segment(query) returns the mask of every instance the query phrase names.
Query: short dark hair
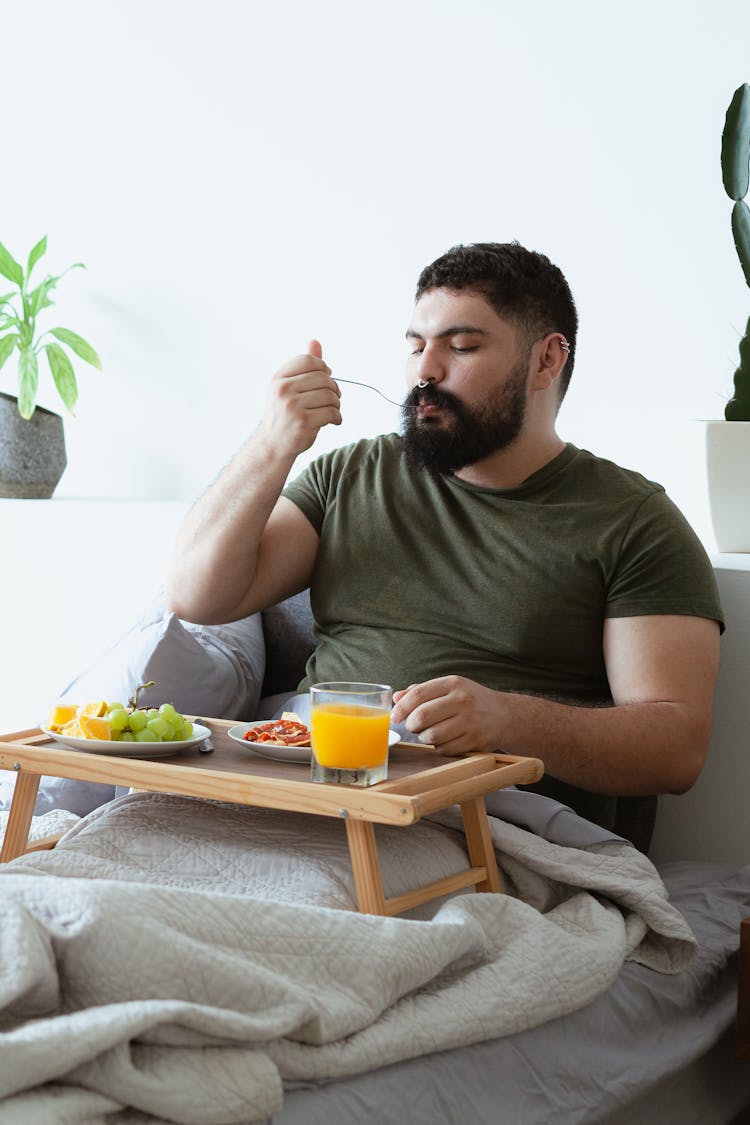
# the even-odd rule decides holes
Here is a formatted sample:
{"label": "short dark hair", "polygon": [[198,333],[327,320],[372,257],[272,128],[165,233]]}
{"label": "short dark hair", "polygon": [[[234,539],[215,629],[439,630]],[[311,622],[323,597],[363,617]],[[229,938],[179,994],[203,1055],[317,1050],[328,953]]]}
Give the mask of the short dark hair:
{"label": "short dark hair", "polygon": [[473,291],[483,296],[498,314],[512,322],[521,333],[526,347],[552,332],[562,332],[571,348],[560,378],[560,402],[568,388],[574,364],[578,318],[571,290],[561,270],[544,255],[527,249],[514,241],[507,243],[479,243],[455,246],[424,268],[418,279],[415,302],[427,291],[437,288]]}

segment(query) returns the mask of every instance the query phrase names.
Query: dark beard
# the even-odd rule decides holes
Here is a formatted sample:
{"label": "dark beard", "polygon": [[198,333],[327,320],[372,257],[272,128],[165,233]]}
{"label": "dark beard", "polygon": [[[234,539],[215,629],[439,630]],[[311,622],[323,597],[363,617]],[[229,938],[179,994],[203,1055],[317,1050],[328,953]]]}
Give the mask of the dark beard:
{"label": "dark beard", "polygon": [[[414,387],[402,404],[402,427],[403,449],[408,462],[435,477],[455,472],[477,462],[510,445],[521,431],[526,416],[526,364],[518,364],[505,384],[486,405],[472,409],[451,394],[430,383],[426,388]],[[434,404],[453,417],[446,425],[444,420],[436,422],[431,418],[419,419],[415,410],[420,402]]]}

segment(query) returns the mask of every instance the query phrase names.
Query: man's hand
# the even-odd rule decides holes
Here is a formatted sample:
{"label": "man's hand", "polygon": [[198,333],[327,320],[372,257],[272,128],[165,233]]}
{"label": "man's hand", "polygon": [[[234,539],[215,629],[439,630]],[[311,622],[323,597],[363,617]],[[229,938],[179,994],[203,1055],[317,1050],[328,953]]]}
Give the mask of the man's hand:
{"label": "man's hand", "polygon": [[502,749],[501,737],[503,694],[463,677],[453,675],[434,679],[394,692],[393,723],[404,723],[409,731],[419,736],[420,741],[434,745],[442,754],[450,756],[468,752],[482,752]]}
{"label": "man's hand", "polygon": [[329,424],[340,425],[342,420],[340,410],[340,391],[322,357],[322,347],[316,339],[309,343],[309,352],[292,358],[278,370],[271,380],[267,408],[258,431],[274,450],[284,449],[295,456],[309,448],[314,442],[320,429]]}

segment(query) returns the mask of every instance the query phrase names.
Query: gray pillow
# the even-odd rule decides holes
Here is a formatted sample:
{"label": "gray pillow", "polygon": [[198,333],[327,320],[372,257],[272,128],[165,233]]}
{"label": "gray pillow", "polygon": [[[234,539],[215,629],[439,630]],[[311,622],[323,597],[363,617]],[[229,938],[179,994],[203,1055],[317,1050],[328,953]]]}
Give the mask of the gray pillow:
{"label": "gray pillow", "polygon": [[265,670],[265,650],[261,620],[259,614],[226,624],[203,626],[181,620],[167,609],[161,594],[150,609],[127,632],[63,689],[59,700],[79,703],[99,699],[125,703],[139,684],[154,680],[155,686],[139,694],[139,705],[157,706],[164,702],[172,702],[179,712],[208,717],[254,719]]}
{"label": "gray pillow", "polygon": [[[64,688],[57,699],[79,704],[96,699],[126,703],[138,686],[153,679],[155,686],[139,694],[139,705],[154,706],[170,701],[181,713],[243,721],[256,718],[265,669],[265,649],[260,614],[222,625],[201,626],[183,621],[168,611],[161,594],[148,611],[122,636]],[[48,777],[41,780],[35,816],[58,807],[83,815],[114,797],[114,786]],[[0,807],[8,806],[13,786],[0,788]]]}
{"label": "gray pillow", "polygon": [[262,696],[267,697],[282,693],[296,692],[299,683],[304,677],[306,663],[317,645],[310,602],[310,591],[307,589],[263,611],[262,619],[266,650],[266,668]]}

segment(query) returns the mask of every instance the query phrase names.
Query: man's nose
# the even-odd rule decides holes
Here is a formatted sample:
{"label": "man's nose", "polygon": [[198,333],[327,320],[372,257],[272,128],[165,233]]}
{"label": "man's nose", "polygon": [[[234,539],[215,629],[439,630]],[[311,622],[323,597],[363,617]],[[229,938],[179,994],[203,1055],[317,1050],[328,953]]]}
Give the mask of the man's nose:
{"label": "man's nose", "polygon": [[437,351],[432,349],[429,344],[426,344],[419,358],[417,368],[418,380],[420,384],[425,385],[429,383],[441,382],[445,375],[445,369]]}

